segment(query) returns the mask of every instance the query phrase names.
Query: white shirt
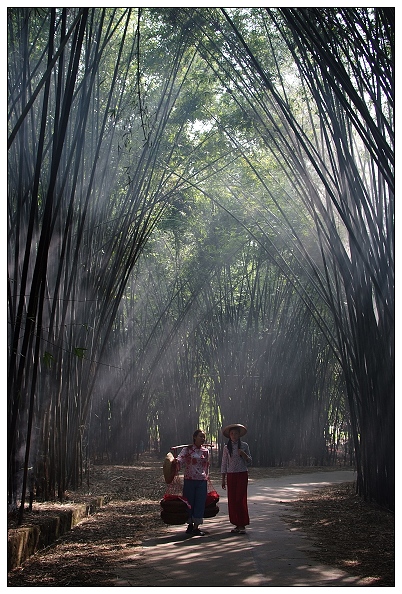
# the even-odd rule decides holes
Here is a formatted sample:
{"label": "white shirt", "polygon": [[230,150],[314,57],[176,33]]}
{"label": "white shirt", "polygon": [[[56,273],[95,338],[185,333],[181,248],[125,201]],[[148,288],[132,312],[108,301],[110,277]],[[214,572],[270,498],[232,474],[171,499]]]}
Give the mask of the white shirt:
{"label": "white shirt", "polygon": [[247,466],[251,463],[251,459],[249,447],[246,442],[241,441],[241,449],[249,456],[249,460],[246,464],[245,460],[239,454],[238,442],[232,443],[232,455],[230,455],[227,445],[224,446],[221,467],[221,474],[243,472],[247,471]]}

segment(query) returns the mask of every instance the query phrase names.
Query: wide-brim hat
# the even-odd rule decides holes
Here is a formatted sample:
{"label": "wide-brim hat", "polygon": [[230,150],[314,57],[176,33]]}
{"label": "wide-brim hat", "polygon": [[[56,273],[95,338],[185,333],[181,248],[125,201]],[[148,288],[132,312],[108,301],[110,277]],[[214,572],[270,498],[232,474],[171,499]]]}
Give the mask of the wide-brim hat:
{"label": "wide-brim hat", "polygon": [[233,429],[238,429],[240,433],[240,437],[242,437],[247,433],[247,429],[244,425],[236,423],[237,424],[231,424],[222,429],[222,432],[225,437],[228,438],[230,437],[230,431]]}
{"label": "wide-brim hat", "polygon": [[169,452],[166,456],[163,465],[163,471],[165,482],[168,484],[172,483],[173,480],[176,472],[176,467],[173,463],[174,459],[174,456]]}

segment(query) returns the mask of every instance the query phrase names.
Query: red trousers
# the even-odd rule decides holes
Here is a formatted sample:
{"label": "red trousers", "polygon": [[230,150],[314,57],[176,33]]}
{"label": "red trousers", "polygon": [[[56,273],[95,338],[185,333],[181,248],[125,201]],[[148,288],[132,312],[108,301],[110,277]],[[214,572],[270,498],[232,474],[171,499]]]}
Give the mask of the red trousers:
{"label": "red trousers", "polygon": [[247,500],[248,472],[239,472],[237,473],[227,473],[226,477],[227,479],[227,486],[228,508],[230,522],[236,526],[245,526],[249,525],[249,518]]}

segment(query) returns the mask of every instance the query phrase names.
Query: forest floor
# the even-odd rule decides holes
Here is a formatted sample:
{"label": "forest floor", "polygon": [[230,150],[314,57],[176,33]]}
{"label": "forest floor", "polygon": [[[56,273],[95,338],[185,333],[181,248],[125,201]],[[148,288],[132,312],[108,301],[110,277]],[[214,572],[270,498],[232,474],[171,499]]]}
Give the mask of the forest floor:
{"label": "forest floor", "polygon": [[[117,567],[147,538],[159,535],[170,528],[160,520],[160,501],[166,489],[161,470],[163,461],[145,453],[133,466],[94,465],[91,470],[90,488],[68,493],[65,505],[87,501],[91,497],[104,496],[105,505],[46,549],[34,555],[21,566],[8,573],[8,587],[112,586]],[[287,503],[282,518],[305,534],[317,547],[313,555],[318,561],[366,579],[369,586],[395,587],[394,514],[366,502],[356,495],[352,483],[344,483],[316,490],[296,501]],[[29,526],[57,514],[62,506],[56,503],[34,503],[32,512],[26,511],[23,526]],[[250,469],[250,481],[262,478],[271,478],[306,472],[306,468],[254,468]],[[219,469],[213,469],[212,482],[220,485]],[[9,516],[8,528],[16,528],[15,518]],[[308,468],[312,473],[330,468]],[[286,508],[293,512],[286,515]]]}

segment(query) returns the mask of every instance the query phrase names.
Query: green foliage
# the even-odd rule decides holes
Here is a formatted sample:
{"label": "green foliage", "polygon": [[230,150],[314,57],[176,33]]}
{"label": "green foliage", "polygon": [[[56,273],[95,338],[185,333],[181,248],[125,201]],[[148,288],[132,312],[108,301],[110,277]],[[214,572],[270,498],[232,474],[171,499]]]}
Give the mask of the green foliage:
{"label": "green foliage", "polygon": [[74,347],[73,350],[75,356],[81,359],[83,359],[86,351],[87,351],[87,348],[79,347]]}
{"label": "green foliage", "polygon": [[54,360],[55,360],[52,354],[47,351],[45,351],[43,355],[43,360],[45,365],[49,370],[51,367],[51,365]]}

